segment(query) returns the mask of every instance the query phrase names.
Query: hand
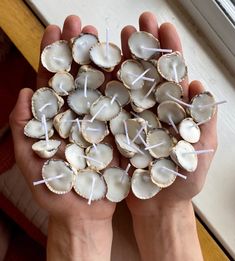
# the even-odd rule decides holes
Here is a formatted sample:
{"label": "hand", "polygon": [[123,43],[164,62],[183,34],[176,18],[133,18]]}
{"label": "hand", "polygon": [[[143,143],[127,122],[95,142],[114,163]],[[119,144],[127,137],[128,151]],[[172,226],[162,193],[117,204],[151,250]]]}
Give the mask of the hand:
{"label": "hand", "polygon": [[[115,204],[105,199],[93,202],[91,207],[88,205],[86,200],[82,198],[72,191],[64,195],[57,195],[48,190],[45,185],[33,186],[33,181],[42,179],[41,170],[45,160],[40,158],[33,153],[31,146],[35,141],[24,136],[23,129],[27,122],[33,117],[31,111],[31,98],[34,92],[30,89],[22,89],[19,95],[17,103],[10,116],[10,123],[12,131],[14,143],[16,162],[27,182],[37,203],[44,209],[49,212],[50,217],[49,235],[56,240],[55,235],[62,233],[65,238],[64,230],[69,231],[69,234],[77,235],[85,231],[88,235],[88,241],[92,238],[91,234],[96,238],[93,243],[93,249],[98,243],[101,247],[106,244],[110,247],[107,252],[110,253],[112,234],[111,221],[115,208]],[[69,16],[64,23],[62,34],[58,26],[50,25],[45,30],[41,44],[41,51],[46,46],[60,39],[69,40],[82,32],[87,33],[97,34],[97,30],[91,26],[86,26],[81,31],[81,20],[76,16]],[[40,63],[37,80],[37,88],[48,86],[48,81],[52,76]],[[115,150],[112,165],[119,166],[119,159]],[[58,158],[64,158],[64,151],[63,149],[56,154]],[[78,67],[73,64],[72,72],[75,77]],[[106,73],[106,81],[112,77],[111,73]],[[109,136],[107,142],[113,143]],[[98,232],[99,236],[95,237]],[[84,235],[83,241],[86,240]],[[58,232],[50,232],[52,230]],[[88,252],[87,259],[88,261]]]}

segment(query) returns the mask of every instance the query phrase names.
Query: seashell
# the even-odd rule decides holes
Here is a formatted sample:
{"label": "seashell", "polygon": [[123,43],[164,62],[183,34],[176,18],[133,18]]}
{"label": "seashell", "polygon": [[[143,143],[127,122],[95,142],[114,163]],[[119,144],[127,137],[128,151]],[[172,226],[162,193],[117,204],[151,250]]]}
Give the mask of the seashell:
{"label": "seashell", "polygon": [[[175,171],[179,170],[178,169],[174,162],[169,159],[165,159],[164,158],[156,160],[150,164],[150,174],[152,182],[161,188],[165,188],[171,185],[172,185],[176,178],[176,174],[175,176],[172,172],[166,170],[169,169]],[[168,169],[163,169],[166,168]]]}
{"label": "seashell", "polygon": [[133,84],[132,84],[140,75],[144,73],[144,68],[142,64],[137,61],[130,59],[128,59],[122,63],[120,70],[118,72],[118,77],[123,83],[127,88],[133,90],[140,89],[144,86],[144,82],[143,78],[140,79]]}
{"label": "seashell", "polygon": [[130,141],[130,144],[128,144],[126,137],[124,134],[118,134],[116,135],[115,136],[115,141],[117,148],[121,154],[122,155],[127,158],[131,158],[140,150],[138,145]]}
{"label": "seashell", "polygon": [[132,191],[135,196],[140,199],[149,199],[153,197],[159,192],[160,192],[161,188],[157,186],[157,185],[153,183],[150,177],[150,174],[148,170],[136,169],[133,174],[132,178],[131,179],[131,185]]}
{"label": "seashell", "polygon": [[157,117],[156,114],[149,110],[144,110],[144,111],[139,113],[138,115],[146,121],[147,125],[147,130],[158,128],[161,128],[162,127],[161,123]]}
{"label": "seashell", "polygon": [[85,140],[92,144],[94,143],[96,144],[102,141],[109,133],[108,127],[106,123],[102,121],[95,120],[91,122],[92,117],[90,116],[92,115],[86,115],[83,119],[81,126],[81,128],[82,134]]}
{"label": "seashell", "polygon": [[114,80],[112,81],[111,81],[106,84],[105,95],[111,98],[116,97],[116,99],[122,107],[126,105],[130,102],[130,96],[129,92],[126,88],[121,82]]}
{"label": "seashell", "polygon": [[69,95],[67,99],[68,106],[75,112],[79,115],[87,114],[89,113],[91,104],[99,98],[101,94],[98,90],[87,89],[86,94],[87,97],[84,96],[84,90],[82,89],[77,89]]}
{"label": "seashell", "polygon": [[90,50],[90,58],[94,64],[106,71],[111,72],[115,67],[115,66],[119,64],[121,60],[121,51],[119,47],[112,43],[109,43],[109,54],[106,58],[106,43],[98,43],[94,45],[93,46]]}
{"label": "seashell", "polygon": [[178,83],[182,81],[186,78],[187,74],[187,67],[183,58],[183,57],[180,52],[173,52],[171,53],[162,55],[158,60],[158,65],[157,67],[158,71],[163,78],[169,81],[175,82]]}
{"label": "seashell", "polygon": [[48,83],[49,85],[58,95],[63,96],[67,96],[71,91],[75,90],[74,78],[73,77],[70,73],[66,72],[57,72],[49,81]]}
{"label": "seashell", "polygon": [[143,154],[139,153],[139,152],[135,154],[131,159],[130,157],[130,162],[132,165],[133,166],[138,169],[143,169],[148,167],[152,161],[153,159],[149,152],[147,151],[149,150],[144,150],[145,147],[144,146],[140,146],[140,150],[144,153]]}
{"label": "seashell", "polygon": [[180,140],[172,150],[170,156],[173,161],[179,166],[183,169],[189,172],[193,172],[196,170],[198,162],[198,158],[196,154],[192,153],[193,154],[183,154],[189,152],[193,152],[195,151],[193,146],[189,143],[187,141],[181,140]]}
{"label": "seashell", "polygon": [[56,153],[58,149],[61,144],[61,142],[57,140],[47,140],[49,141],[44,140],[40,140],[32,145],[32,149],[39,157],[47,159],[53,157]]}
{"label": "seashell", "polygon": [[51,119],[57,114],[63,105],[64,104],[64,100],[51,89],[46,87],[43,87],[34,92],[34,93],[31,100],[32,111],[33,117],[40,121],[42,121],[41,120],[44,114],[46,119],[46,120]]}
{"label": "seashell", "polygon": [[86,80],[87,82],[87,88],[92,89],[96,89],[102,85],[104,83],[105,79],[104,73],[101,71],[96,69],[89,65],[84,65],[79,68],[79,70],[77,76],[75,80],[75,84],[77,88],[84,88]]}
{"label": "seashell", "polygon": [[183,89],[181,85],[173,82],[164,82],[157,86],[157,87],[154,94],[155,94],[155,98],[158,103],[161,103],[165,101],[172,100],[168,95],[170,95],[176,98],[177,99],[182,99],[183,95]]}
{"label": "seashell", "polygon": [[99,173],[93,170],[87,168],[83,170],[79,170],[76,176],[75,180],[74,189],[77,194],[86,199],[93,201],[99,200],[105,197],[106,191],[107,190],[106,185],[103,178],[101,177]]}
{"label": "seashell", "polygon": [[120,112],[121,111],[121,107],[117,101],[110,98],[106,96],[101,96],[93,103],[92,104],[90,108],[90,112],[91,116],[100,121],[109,121],[116,117]]}
{"label": "seashell", "polygon": [[87,158],[86,162],[87,162],[88,167],[97,171],[104,169],[110,164],[113,159],[113,149],[111,145],[103,143],[99,143],[99,144],[91,146],[86,149],[86,157],[87,155],[90,159]]}
{"label": "seashell", "polygon": [[[132,141],[134,139],[136,140],[132,142],[135,142],[137,144],[142,144],[142,139],[145,140],[146,138],[147,127],[145,126],[147,125],[145,121],[141,118],[137,118],[133,119],[127,119],[126,121],[127,129],[129,137]],[[143,138],[136,137],[137,134],[140,130],[141,129],[143,130],[138,134]]]}
{"label": "seashell", "polygon": [[48,181],[45,183],[49,190],[57,194],[64,194],[70,192],[74,184],[75,174],[76,174],[72,167],[66,162],[62,160],[59,160],[51,159],[47,161],[43,164],[42,171],[42,175],[43,179],[45,179],[49,178],[63,174],[64,176],[58,179],[52,180],[53,181]]}
{"label": "seashell", "polygon": [[73,121],[76,117],[76,114],[72,111],[69,109],[64,112],[57,114],[54,118],[53,123],[55,128],[60,136],[60,137],[65,139],[69,137],[71,128],[73,123]]}
{"label": "seashell", "polygon": [[144,47],[155,48],[160,48],[160,43],[157,38],[156,38],[151,34],[147,32],[142,31],[139,31],[135,32],[129,37],[128,41],[128,45],[131,52],[133,58],[145,60],[146,61],[150,59],[154,56],[156,56],[156,53],[157,52],[144,49]]}
{"label": "seashell", "polygon": [[140,89],[136,90],[132,90],[130,91],[131,103],[132,107],[135,112],[141,112],[147,109],[154,107],[154,106],[156,103],[156,101],[153,93],[150,93],[148,96],[149,91],[149,87],[146,87],[145,85]]}
{"label": "seashell", "polygon": [[84,169],[86,168],[86,162],[85,158],[79,156],[83,156],[85,155],[84,150],[84,148],[82,148],[76,144],[72,143],[73,144],[68,144],[65,149],[65,157],[67,161],[68,161],[71,166],[77,170]]}
{"label": "seashell", "polygon": [[110,167],[112,168],[107,168],[104,170],[103,177],[107,185],[107,190],[106,197],[109,201],[114,202],[119,202],[126,198],[128,196],[130,189],[130,178],[126,172],[122,169],[118,167]]}
{"label": "seashell", "polygon": [[98,38],[95,35],[87,33],[81,33],[78,37],[74,38],[72,42],[72,56],[75,62],[81,65],[88,64],[91,62],[90,59],[90,50],[93,46],[99,42]]}
{"label": "seashell", "polygon": [[157,129],[150,130],[147,135],[146,142],[148,146],[149,147],[147,147],[150,153],[154,158],[158,158],[167,157],[169,156],[171,151],[174,146],[174,141],[172,137],[166,129],[161,128],[157,128]]}
{"label": "seashell", "polygon": [[86,148],[90,146],[92,144],[90,143],[84,139],[83,135],[82,134],[81,129],[79,129],[77,123],[73,123],[73,125],[72,125],[69,137],[69,141],[72,143],[74,143],[83,148]]}
{"label": "seashell", "polygon": [[[199,94],[192,98],[191,103],[192,107],[190,107],[188,108],[188,112],[195,122],[206,122],[210,120],[212,118],[216,111],[216,105],[214,105],[215,101],[214,97],[210,92],[206,91]],[[206,105],[210,105],[211,103],[214,106],[208,106]],[[204,108],[200,106],[205,106]]]}
{"label": "seashell", "polygon": [[201,132],[199,126],[194,122],[192,118],[185,118],[184,120],[180,122],[179,127],[178,126],[180,136],[186,141],[190,143],[197,143],[200,139]]}
{"label": "seashell", "polygon": [[175,123],[173,124],[177,124],[180,122],[186,117],[186,113],[183,107],[177,103],[173,101],[165,101],[161,103],[160,103],[158,107],[157,108],[157,112],[159,120],[170,125],[171,125],[171,123],[170,119]]}
{"label": "seashell", "polygon": [[111,133],[115,136],[117,134],[124,134],[125,132],[123,121],[124,121],[131,118],[131,117],[130,113],[123,109],[122,110],[116,117],[111,120],[110,119],[109,125]]}
{"label": "seashell", "polygon": [[59,40],[49,45],[44,48],[41,54],[41,61],[43,66],[49,71],[53,73],[55,73],[63,71],[70,71],[71,67],[72,59],[72,55],[67,41],[63,40]]}
{"label": "seashell", "polygon": [[[24,135],[31,138],[41,139],[45,139],[45,131],[42,122],[37,120],[33,118],[29,121],[27,123],[24,128]],[[48,133],[48,136],[49,138],[53,136],[54,132],[53,125],[53,121],[51,120],[47,120],[49,121],[46,121]]]}

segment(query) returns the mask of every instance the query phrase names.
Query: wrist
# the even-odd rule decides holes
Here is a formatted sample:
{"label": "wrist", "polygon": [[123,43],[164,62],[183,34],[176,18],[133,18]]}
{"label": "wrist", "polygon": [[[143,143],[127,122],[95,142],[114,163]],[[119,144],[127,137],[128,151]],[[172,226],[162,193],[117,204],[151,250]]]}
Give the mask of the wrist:
{"label": "wrist", "polygon": [[93,260],[110,260],[111,251],[112,235],[112,221],[109,219],[105,219],[100,220],[92,219],[87,220],[87,219],[68,221],[64,222],[54,217],[50,217],[49,222],[48,234],[47,253],[47,260],[87,260],[85,261]]}

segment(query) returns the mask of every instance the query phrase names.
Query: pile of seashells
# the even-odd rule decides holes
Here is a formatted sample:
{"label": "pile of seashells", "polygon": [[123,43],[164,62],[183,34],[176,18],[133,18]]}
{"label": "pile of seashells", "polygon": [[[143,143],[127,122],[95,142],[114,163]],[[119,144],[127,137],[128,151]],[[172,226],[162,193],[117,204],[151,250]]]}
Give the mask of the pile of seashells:
{"label": "pile of seashells", "polygon": [[[183,88],[179,83],[183,81],[187,75],[187,68],[181,54],[167,49],[160,49],[160,43],[154,36],[147,32],[139,31],[131,35],[128,43],[133,59],[124,60],[121,65],[121,50],[115,45],[111,43],[101,43],[96,36],[89,34],[82,34],[68,42],[63,40],[57,41],[45,48],[41,55],[41,61],[44,67],[50,72],[55,73],[48,83],[49,87],[40,88],[32,95],[32,113],[34,118],[27,123],[24,129],[24,134],[28,137],[41,140],[33,144],[32,149],[39,157],[47,159],[42,168],[42,181],[35,182],[35,185],[43,183],[53,192],[59,194],[67,193],[73,188],[82,197],[91,202],[105,197],[112,202],[119,202],[127,196],[131,188],[136,197],[142,199],[148,199],[156,195],[161,189],[170,186],[177,177],[187,178],[178,172],[178,167],[189,172],[193,172],[197,169],[199,151],[195,151],[191,144],[200,141],[200,125],[210,120],[215,112],[216,104],[213,96],[208,92],[201,93],[193,98],[189,104],[183,101]],[[130,163],[125,170],[119,167],[108,167],[112,160],[114,149],[118,149],[121,155],[128,159]],[[54,138],[55,130],[61,138],[69,141],[65,149],[65,161],[61,159],[49,159],[56,155],[61,141]],[[102,93],[98,89],[105,84],[105,76],[103,71],[110,72],[118,65],[117,80],[108,81],[105,85],[105,89]],[[70,73],[72,62],[76,62],[80,66],[75,80]],[[111,132],[116,144],[116,148],[102,141]],[[131,164],[135,169],[131,178],[128,174]]]}

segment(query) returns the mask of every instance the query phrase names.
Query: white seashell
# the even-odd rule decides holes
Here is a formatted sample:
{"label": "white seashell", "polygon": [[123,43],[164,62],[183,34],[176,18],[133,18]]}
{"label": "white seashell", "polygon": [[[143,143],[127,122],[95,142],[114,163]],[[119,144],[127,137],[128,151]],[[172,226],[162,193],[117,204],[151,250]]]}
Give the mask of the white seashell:
{"label": "white seashell", "polygon": [[74,184],[75,175],[76,173],[68,163],[62,160],[58,160],[52,159],[45,162],[42,169],[42,173],[43,179],[45,179],[60,175],[64,175],[63,177],[50,181],[48,181],[45,183],[49,190],[57,194],[64,194],[70,192]]}
{"label": "white seashell", "polygon": [[92,144],[94,143],[96,144],[100,142],[109,134],[108,127],[106,123],[102,121],[94,120],[93,122],[89,121],[93,118],[92,117],[91,115],[86,115],[83,119],[81,126],[81,128],[82,134],[85,140]]}
{"label": "white seashell", "polygon": [[103,176],[105,181],[107,185],[107,190],[106,197],[109,201],[114,202],[119,202],[126,198],[129,193],[130,189],[130,178],[127,173],[123,169],[116,167],[112,167],[110,168],[106,168],[104,171]]}
{"label": "white seashell", "polygon": [[194,152],[195,150],[193,146],[189,143],[183,140],[180,140],[172,150],[170,155],[172,160],[179,166],[183,169],[189,172],[193,172],[196,170],[198,162],[198,158],[196,154],[192,153],[187,154],[183,154],[189,152]]}
{"label": "white seashell", "polygon": [[75,90],[74,78],[73,77],[70,73],[66,72],[57,72],[49,81],[49,86],[53,88],[53,89],[58,95],[63,96],[67,96],[71,91]]}
{"label": "white seashell", "polygon": [[61,142],[57,140],[50,140],[46,141],[44,140],[40,140],[32,145],[32,149],[39,157],[47,159],[53,157],[56,153],[58,149],[61,144]]}
{"label": "white seashell", "polygon": [[111,98],[116,97],[116,99],[122,107],[128,104],[130,100],[130,96],[129,92],[126,88],[121,82],[114,80],[112,81],[111,81],[106,84],[105,95]]}
{"label": "white seashell", "polygon": [[101,177],[99,173],[93,170],[89,169],[79,170],[76,176],[74,187],[75,192],[82,197],[89,200],[91,196],[91,201],[99,200],[105,197],[106,191],[107,190],[106,185],[103,178]]}
{"label": "white seashell", "polygon": [[169,81],[172,81],[178,83],[182,81],[186,78],[187,74],[187,67],[183,58],[183,57],[180,52],[173,52],[173,53],[162,55],[158,60],[158,71],[163,78]]}
{"label": "white seashell", "polygon": [[[29,121],[27,123],[24,128],[24,132],[25,136],[32,138],[41,139],[45,139],[45,131],[42,122],[37,120],[33,118]],[[53,125],[53,121],[51,120],[47,120],[49,121],[46,121],[48,133],[48,136],[49,138],[53,136],[54,132]]]}
{"label": "white seashell", "polygon": [[76,117],[76,114],[72,111],[70,109],[58,114],[54,117],[53,123],[55,128],[60,136],[60,137],[65,139],[69,137],[71,128],[73,123],[73,121]]}
{"label": "white seashell", "polygon": [[63,105],[64,103],[63,99],[55,93],[52,89],[45,87],[38,89],[33,95],[31,100],[32,108],[32,113],[35,118],[40,121],[42,120],[42,116],[45,115],[46,119],[46,120],[51,119],[57,114]]}
{"label": "white seashell", "polygon": [[121,111],[121,107],[117,101],[116,100],[112,101],[112,99],[108,97],[104,96],[102,96],[99,98],[93,103],[92,104],[90,108],[90,113],[92,117],[100,121],[109,121],[116,117],[120,112]]}
{"label": "white seashell", "polygon": [[84,151],[85,150],[76,144],[69,144],[66,146],[65,153],[65,157],[66,159],[70,164],[73,167],[77,170],[81,169],[85,169],[86,167],[86,162],[85,158],[81,157],[80,156],[80,155],[84,156],[85,155]]}
{"label": "white seashell", "polygon": [[141,151],[145,154],[136,153],[130,160],[130,163],[136,168],[143,169],[148,167],[152,161],[153,159],[149,152],[146,150],[143,149],[146,147],[142,146],[140,147]]}
{"label": "white seashell", "polygon": [[80,128],[79,130],[77,123],[73,123],[70,133],[69,137],[69,141],[76,144],[81,147],[84,148],[86,148],[90,146],[91,144],[83,138],[82,132]]}
{"label": "white seashell", "polygon": [[130,113],[123,109],[122,110],[116,117],[111,120],[110,120],[109,124],[110,130],[114,136],[117,134],[124,134],[125,132],[123,121],[124,121],[131,118],[131,117]]}
{"label": "white seashell", "polygon": [[92,47],[93,46],[98,43],[98,39],[95,35],[87,33],[82,33],[77,37],[73,39],[72,46],[72,55],[75,62],[81,65],[88,64],[90,63],[90,50]]}
{"label": "white seashell", "polygon": [[147,128],[148,130],[157,128],[161,128],[162,127],[161,123],[157,117],[156,114],[149,110],[144,110],[144,111],[139,113],[138,115],[145,120],[147,124]]}
{"label": "white seashell", "polygon": [[159,120],[170,125],[171,125],[170,119],[175,123],[173,124],[177,124],[180,122],[186,117],[186,113],[183,107],[177,103],[173,101],[163,101],[157,108],[157,112]]}
{"label": "white seashell", "polygon": [[77,76],[75,80],[75,84],[77,88],[84,88],[86,80],[87,82],[87,88],[92,89],[96,89],[101,86],[104,82],[105,81],[105,77],[103,72],[92,67],[93,66],[85,65],[84,65],[79,68],[79,70]]}
{"label": "white seashell", "polygon": [[129,38],[128,41],[128,45],[134,59],[135,58],[146,60],[148,60],[152,58],[154,56],[156,56],[156,52],[154,51],[150,51],[143,48],[142,47],[156,48],[160,48],[160,42],[151,34],[147,32],[141,31],[136,31],[138,32],[134,32]]}
{"label": "white seashell", "polygon": [[107,57],[106,54],[106,43],[97,43],[91,48],[90,53],[90,58],[93,62],[95,64],[99,67],[107,71],[111,71],[113,70],[115,66],[119,64],[121,60],[121,51],[119,47],[112,43],[109,43],[109,53]]}
{"label": "white seashell", "polygon": [[[169,169],[177,172],[177,168],[178,169],[174,162],[168,159],[166,159],[162,158],[164,159],[155,160],[150,166],[150,175],[153,183],[154,183],[159,187],[161,188],[165,188],[171,185],[175,180],[176,179],[176,175],[169,171],[166,170]],[[166,168],[168,169],[163,169]]]}
{"label": "white seashell", "polygon": [[190,143],[197,143],[200,139],[201,132],[199,126],[194,122],[192,118],[185,118],[184,120],[180,122],[178,129],[181,136],[184,140]]}
{"label": "white seashell", "polygon": [[157,128],[159,129],[154,129],[149,131],[147,135],[146,142],[149,148],[148,150],[153,157],[156,158],[168,157],[174,145],[174,141],[167,130],[165,129]]}
{"label": "white seashell", "polygon": [[72,60],[72,55],[67,41],[63,40],[59,40],[49,45],[44,48],[41,54],[41,61],[43,66],[49,71],[53,73],[64,71],[70,71]]}
{"label": "white seashell", "polygon": [[188,111],[194,121],[199,122],[206,122],[210,120],[212,118],[216,111],[216,105],[213,106],[199,107],[202,106],[213,104],[215,103],[215,101],[214,97],[210,92],[206,91],[204,92],[199,94],[192,98],[191,103],[191,104],[193,107],[188,108]]}
{"label": "white seashell", "polygon": [[82,89],[77,89],[69,95],[67,99],[68,106],[75,112],[79,115],[87,114],[89,113],[91,104],[99,98],[101,94],[100,93],[98,90],[95,90],[87,89],[86,95],[87,93],[87,97],[84,96],[84,90]]}
{"label": "white seashell", "polygon": [[135,89],[140,89],[144,86],[144,82],[143,78],[141,78],[133,84],[132,84],[140,75],[144,73],[144,68],[142,64],[137,61],[129,59],[123,62],[119,71],[118,72],[118,77],[128,89],[137,90]]}
{"label": "white seashell", "polygon": [[165,101],[172,100],[168,95],[170,95],[174,97],[179,100],[182,99],[183,95],[183,89],[181,85],[173,82],[164,82],[157,86],[155,93],[156,102],[161,103]]}
{"label": "white seashell", "polygon": [[89,146],[86,150],[86,156],[90,157],[86,159],[86,160],[88,167],[97,171],[104,169],[110,164],[113,158],[113,149],[111,145],[103,143],[98,143],[100,144]]}
{"label": "white seashell", "polygon": [[161,188],[157,186],[157,185],[153,183],[150,177],[150,174],[148,170],[136,169],[133,174],[132,178],[131,179],[131,185],[132,191],[135,196],[140,199],[149,199],[153,197],[159,192],[160,192]]}

